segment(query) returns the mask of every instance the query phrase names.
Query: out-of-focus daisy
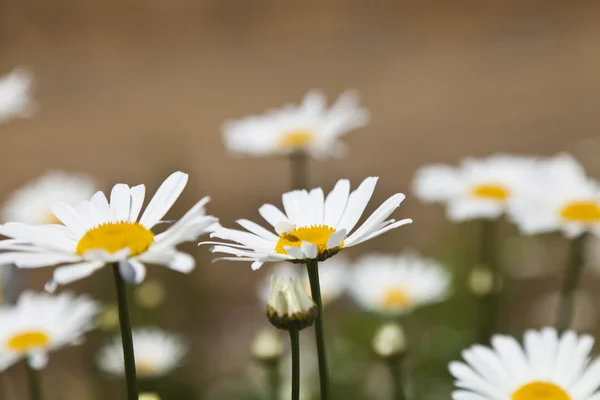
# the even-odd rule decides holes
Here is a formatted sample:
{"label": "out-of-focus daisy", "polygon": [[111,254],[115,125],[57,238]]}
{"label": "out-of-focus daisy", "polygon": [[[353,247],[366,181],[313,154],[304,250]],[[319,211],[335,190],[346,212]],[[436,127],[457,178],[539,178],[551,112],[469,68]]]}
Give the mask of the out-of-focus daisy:
{"label": "out-of-focus daisy", "polygon": [[339,156],[345,153],[346,148],[339,138],[350,131],[365,126],[369,120],[369,114],[367,110],[359,107],[357,94],[350,91],[343,93],[334,105],[327,109],[325,95],[318,91],[311,91],[305,97],[301,105],[287,105],[280,109],[267,111],[264,115],[250,116],[238,120],[225,122],[223,129],[223,134],[226,146],[232,153],[256,156],[263,156],[275,154],[287,154],[298,151],[306,152],[316,157]]}
{"label": "out-of-focus daisy", "polygon": [[40,369],[46,365],[49,352],[68,346],[81,343],[84,333],[94,328],[93,320],[101,308],[99,304],[85,296],[77,297],[70,293],[62,293],[56,296],[51,296],[45,293],[23,292],[19,298],[15,306],[5,305],[0,307],[0,372],[22,359],[26,359],[33,368]]}
{"label": "out-of-focus daisy", "polygon": [[450,371],[456,379],[456,389],[452,395],[453,400],[493,399],[498,400],[587,400],[598,399],[600,395],[597,391],[600,386],[600,359],[595,359],[590,364],[590,353],[594,341],[592,337],[587,335],[578,336],[574,331],[568,331],[559,336],[554,328],[545,328],[539,331],[530,330],[525,333],[523,347],[512,337],[501,335],[494,335],[491,340],[492,348],[476,344],[462,353],[465,362],[452,362],[449,366]]}
{"label": "out-of-focus daisy", "polygon": [[50,210],[52,204],[60,201],[73,205],[91,197],[97,189],[97,183],[91,178],[82,174],[73,174],[60,171],[49,171],[31,182],[21,187],[10,196],[5,203],[2,212],[3,220],[9,222],[19,222],[31,224],[61,223]]}
{"label": "out-of-focus daisy", "polygon": [[[327,260],[319,265],[319,273],[321,294],[323,303],[327,304],[339,298],[344,292],[347,286],[348,266],[349,262],[345,257],[341,256]],[[309,279],[306,269],[283,262],[275,265],[271,271],[271,275],[279,277],[292,277],[300,280],[306,293],[311,297],[311,291]],[[261,283],[259,290],[259,297],[267,304],[270,294],[271,277],[267,276]]]}
{"label": "out-of-focus daisy", "polygon": [[0,125],[7,123],[11,119],[19,117],[28,117],[32,115],[35,110],[35,106],[32,102],[30,93],[33,82],[33,76],[24,69],[17,68],[10,73],[4,76],[0,77]]}
{"label": "out-of-focus daisy", "polygon": [[510,215],[524,234],[536,234],[560,230],[568,237],[573,238],[589,231],[600,237],[600,187],[596,181],[588,178],[583,168],[574,158],[566,154],[561,154],[543,162],[538,166],[537,179],[530,182],[529,186],[516,197],[510,208]]}
{"label": "out-of-focus daisy", "polygon": [[398,227],[412,222],[411,218],[398,221],[387,219],[405,198],[405,194],[397,193],[384,202],[360,227],[350,234],[361,217],[374,191],[378,178],[369,177],[351,194],[349,180],[339,180],[326,199],[321,188],[313,189],[309,192],[305,190],[297,190],[286,193],[282,196],[285,214],[273,205],[265,204],[259,209],[259,213],[274,229],[276,234],[248,220],[243,219],[236,221],[249,232],[218,227],[210,236],[238,243],[206,242],[217,245],[212,248],[213,252],[229,254],[235,256],[220,258],[225,260],[244,261],[251,261],[253,270],[260,268],[264,262],[285,261],[303,263],[313,260],[324,261],[345,248],[357,245]]}
{"label": "out-of-focus daisy", "polygon": [[144,279],[146,271],[144,263],[162,264],[176,271],[188,273],[195,267],[195,261],[191,256],[177,250],[176,246],[186,241],[194,240],[217,222],[216,218],[205,215],[204,205],[209,201],[208,197],[203,198],[178,221],[163,232],[156,235],[150,230],[158,224],[182,192],[188,180],[188,175],[177,171],[167,178],[160,187],[139,219],[145,196],[145,185],[130,187],[125,184],[115,184],[110,196],[110,203],[102,192],[95,193],[90,201],[84,200],[74,207],[61,201],[52,205],[50,210],[65,225],[29,225],[21,223],[8,223],[0,226],[0,233],[10,238],[0,242],[0,249],[9,251],[0,255],[0,264],[13,263],[22,268],[33,268],[67,263],[72,265],[59,267],[54,271],[53,280],[47,287],[51,291],[56,284],[62,285],[88,276],[108,263],[118,262],[121,275],[129,282],[139,283]]}
{"label": "out-of-focus daisy", "polygon": [[450,276],[442,266],[433,260],[423,259],[413,255],[405,255],[395,256],[379,254],[365,256],[357,262],[349,284],[350,293],[359,305],[366,310],[393,315],[399,315],[410,311],[419,306],[444,300],[448,295],[450,283]]}
{"label": "out-of-focus daisy", "polygon": [[535,172],[536,161],[532,158],[506,155],[495,155],[485,159],[466,159],[457,167],[445,165],[433,165],[425,167],[418,171],[413,183],[413,189],[416,196],[424,201],[445,203],[448,217],[451,221],[461,221],[480,218],[489,219],[496,219],[506,211],[508,206],[522,189],[524,185],[529,185]]}
{"label": "out-of-focus daisy", "polygon": [[[146,328],[132,331],[137,374],[141,377],[154,377],[163,376],[169,373],[178,367],[187,352],[187,346],[180,337],[167,333],[155,328]],[[97,361],[100,368],[105,372],[110,374],[119,376],[124,375],[124,364],[123,353],[120,336],[114,338],[113,342],[100,350],[97,357]]]}

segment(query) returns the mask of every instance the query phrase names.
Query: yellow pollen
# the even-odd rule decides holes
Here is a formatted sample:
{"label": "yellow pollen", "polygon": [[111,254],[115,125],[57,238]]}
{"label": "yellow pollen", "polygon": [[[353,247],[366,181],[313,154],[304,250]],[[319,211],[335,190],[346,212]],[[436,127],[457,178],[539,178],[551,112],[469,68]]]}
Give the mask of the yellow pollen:
{"label": "yellow pollen", "polygon": [[511,400],[569,400],[571,399],[567,392],[558,386],[554,384],[546,382],[534,381],[536,382],[531,382],[522,386],[513,393]]}
{"label": "yellow pollen", "polygon": [[483,185],[478,185],[472,188],[471,193],[476,197],[483,199],[506,201],[510,195],[510,191],[506,188],[501,185],[495,184],[481,184]]}
{"label": "yellow pollen", "polygon": [[387,310],[394,311],[403,310],[410,306],[412,302],[412,299],[410,293],[404,289],[400,288],[396,288],[388,291],[383,298],[383,308]]}
{"label": "yellow pollen", "polygon": [[280,148],[292,150],[299,150],[304,148],[313,141],[314,134],[309,130],[295,130],[287,133],[282,136],[279,143]]}
{"label": "yellow pollen", "polygon": [[560,210],[560,215],[564,220],[589,224],[597,222],[600,222],[600,207],[598,203],[593,201],[582,201],[578,202],[573,202],[568,204]]}
{"label": "yellow pollen", "polygon": [[80,256],[91,250],[104,250],[112,254],[121,250],[127,248],[131,251],[130,256],[138,255],[146,251],[154,239],[154,234],[139,223],[121,222],[107,223],[96,227],[86,232],[82,238],[78,242],[76,251]]}
{"label": "yellow pollen", "polygon": [[49,336],[45,333],[41,331],[27,331],[16,334],[8,339],[7,344],[8,349],[14,352],[23,353],[29,350],[37,348],[44,347],[48,344],[50,340]]}
{"label": "yellow pollen", "polygon": [[[275,250],[281,254],[288,254],[284,248],[289,246],[294,247],[301,247],[301,243],[305,241],[311,243],[317,247],[319,254],[321,254],[327,250],[327,243],[331,235],[336,231],[334,228],[324,225],[314,225],[316,226],[303,227],[297,228],[290,232],[281,235],[276,245]],[[343,247],[343,242],[338,245],[338,247]]]}

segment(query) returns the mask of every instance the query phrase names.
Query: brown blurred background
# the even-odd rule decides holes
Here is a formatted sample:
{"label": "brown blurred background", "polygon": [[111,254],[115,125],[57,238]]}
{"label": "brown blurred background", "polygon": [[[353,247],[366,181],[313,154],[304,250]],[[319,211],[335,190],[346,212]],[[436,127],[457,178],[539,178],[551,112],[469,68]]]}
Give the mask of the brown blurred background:
{"label": "brown blurred background", "polygon": [[[325,1],[161,0],[150,1],[0,0],[0,75],[18,64],[31,68],[35,75],[39,113],[32,119],[14,121],[0,129],[2,144],[0,194],[4,199],[14,189],[48,169],[88,172],[109,187],[115,182],[146,183],[151,192],[175,168],[190,173],[190,184],[172,215],[179,216],[201,196],[210,194],[209,211],[228,225],[241,216],[257,220],[257,208],[265,202],[279,203],[279,195],[289,188],[288,164],[282,159],[235,159],[226,154],[219,131],[223,121],[299,100],[309,88],[322,88],[332,99],[348,87],[360,90],[362,103],[372,111],[372,124],[346,138],[351,150],[348,158],[310,163],[310,184],[330,189],[337,178],[348,177],[356,184],[368,175],[382,177],[369,210],[396,191],[409,192],[412,175],[420,165],[432,162],[456,162],[465,156],[481,156],[496,152],[548,154],[569,150],[585,164],[592,176],[600,177],[600,4],[596,1]],[[205,248],[187,247],[197,253],[202,265],[188,278],[155,267],[150,274],[171,284],[167,303],[154,315],[140,309],[139,320],[186,332],[195,343],[186,368],[175,381],[185,380],[196,392],[164,399],[229,398],[224,394],[211,395],[210,386],[223,379],[243,379],[248,360],[247,347],[254,330],[264,323],[255,295],[256,279],[267,272],[252,273],[246,264],[212,264]],[[422,205],[409,197],[396,215],[415,218],[415,225],[380,238],[365,249],[392,251],[410,247],[432,256],[445,257],[449,235],[460,233],[451,240],[473,238],[471,228],[450,226],[441,208]],[[58,367],[47,370],[48,399],[79,400],[107,398],[108,394],[88,395],[94,373],[73,379],[73,365],[91,366],[76,350],[66,350],[67,356],[55,355]],[[90,290],[110,302],[110,276],[104,275],[73,286],[76,290]],[[553,277],[548,281],[530,280],[515,289],[524,300],[557,285]],[[444,360],[431,369],[449,389]],[[30,272],[33,286],[41,285],[50,270]],[[524,329],[529,317],[521,316],[521,325],[513,319],[506,329]],[[104,338],[100,334],[92,338],[88,356]],[[428,387],[414,398],[432,398]],[[111,397],[119,399],[119,381]],[[18,384],[21,370],[11,371]],[[344,303],[339,314],[353,307]],[[456,348],[444,357],[458,355]]]}

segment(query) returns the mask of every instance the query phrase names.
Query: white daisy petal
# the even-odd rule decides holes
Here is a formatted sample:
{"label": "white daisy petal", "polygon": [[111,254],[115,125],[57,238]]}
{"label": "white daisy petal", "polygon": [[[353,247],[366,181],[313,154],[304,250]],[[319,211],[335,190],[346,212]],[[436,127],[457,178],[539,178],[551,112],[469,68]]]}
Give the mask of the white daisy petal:
{"label": "white daisy petal", "polygon": [[75,211],[73,207],[68,204],[61,202],[59,202],[52,205],[51,208],[52,213],[69,229],[77,235],[80,236],[84,234],[87,230],[91,228],[91,224],[87,221],[86,221]]}
{"label": "white daisy petal", "polygon": [[84,278],[92,274],[99,269],[103,267],[103,263],[99,262],[88,262],[84,263],[73,264],[56,268],[53,273],[53,281],[57,284],[61,285],[65,285]]}
{"label": "white daisy petal", "polygon": [[285,246],[284,248],[287,253],[291,256],[297,259],[304,259],[306,258],[303,252],[300,248],[291,246]]}
{"label": "white daisy petal", "polygon": [[106,197],[104,193],[98,190],[92,197],[90,201],[101,215],[106,222],[110,221],[110,206]]}
{"label": "white daisy petal", "polygon": [[326,198],[324,206],[324,224],[330,226],[338,226],[339,221],[345,210],[350,190],[350,182],[346,179],[342,179],[337,182],[333,189]]}
{"label": "white daisy petal", "polygon": [[344,229],[340,229],[342,230],[336,230],[329,238],[327,243],[327,247],[329,248],[333,248],[339,246],[341,242],[345,239],[346,235],[346,230]]}
{"label": "white daisy petal", "polygon": [[140,223],[150,230],[155,224],[159,222],[164,215],[169,211],[171,207],[180,195],[187,183],[188,175],[182,172],[175,172],[166,179],[161,185],[154,196],[149,203],[140,219]]}
{"label": "white daisy petal", "polygon": [[130,188],[130,192],[131,200],[131,208],[129,222],[136,222],[142,208],[145,197],[145,185],[141,184]]}
{"label": "white daisy petal", "polygon": [[44,351],[37,351],[30,353],[27,360],[28,363],[33,369],[38,370],[45,368],[48,362],[48,354]]}
{"label": "white daisy petal", "polygon": [[139,284],[145,279],[146,273],[146,269],[144,265],[140,261],[131,259],[129,260],[123,260],[119,262],[119,271],[121,276],[126,282],[134,284]]}
{"label": "white daisy petal", "polygon": [[266,204],[259,208],[259,213],[268,223],[274,227],[281,222],[285,222],[289,223],[288,217],[280,210],[276,207],[270,204]]}
{"label": "white daisy petal", "polygon": [[261,237],[268,240],[278,240],[278,236],[274,234],[266,229],[255,223],[246,219],[241,219],[236,221],[240,225],[252,233]]}
{"label": "white daisy petal", "polygon": [[125,184],[116,184],[113,188],[111,192],[110,206],[111,214],[111,221],[114,222],[125,221],[129,221],[130,217],[131,203],[131,198],[129,186]]}
{"label": "white daisy petal", "polygon": [[301,248],[303,255],[304,253],[304,258],[311,259],[312,259],[316,258],[318,254],[318,250],[316,246],[311,243],[305,241],[301,243]]}
{"label": "white daisy petal", "polygon": [[355,191],[350,194],[346,207],[336,228],[339,229],[344,229],[348,232],[352,231],[352,230],[362,215],[374,191],[378,178],[376,177],[370,177],[365,179]]}

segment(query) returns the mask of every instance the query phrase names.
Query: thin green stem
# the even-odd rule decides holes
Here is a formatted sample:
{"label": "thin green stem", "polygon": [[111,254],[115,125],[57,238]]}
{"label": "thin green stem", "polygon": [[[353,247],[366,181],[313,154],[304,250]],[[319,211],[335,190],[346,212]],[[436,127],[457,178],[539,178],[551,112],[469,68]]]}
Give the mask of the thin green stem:
{"label": "thin green stem", "polygon": [[292,354],[292,385],[291,400],[300,400],[300,368],[299,335],[299,330],[290,330],[291,356]]}
{"label": "thin green stem", "polygon": [[488,343],[490,337],[495,332],[500,302],[500,292],[502,280],[501,272],[498,263],[496,251],[497,247],[496,238],[497,223],[493,220],[483,220],[481,228],[481,248],[479,258],[481,264],[488,270],[491,275],[491,283],[489,293],[482,296],[479,303],[480,313],[480,326],[479,339],[480,343],[484,344]]}
{"label": "thin green stem", "polygon": [[28,360],[25,360],[25,363],[27,371],[27,377],[30,390],[30,400],[41,400],[42,398],[40,378],[40,373],[36,370],[30,366]]}
{"label": "thin green stem", "polygon": [[290,154],[291,174],[292,188],[293,190],[300,189],[307,189],[308,183],[308,173],[307,169],[308,165],[308,158],[307,154],[303,151],[298,151]]}
{"label": "thin green stem", "polygon": [[407,400],[404,388],[401,367],[401,358],[394,358],[388,361],[388,365],[392,381],[392,388],[393,400]]}
{"label": "thin green stem", "polygon": [[562,289],[559,308],[556,323],[556,327],[559,332],[568,329],[570,325],[572,317],[576,290],[584,260],[584,251],[585,235],[581,235],[571,241],[571,246],[570,253]]}
{"label": "thin green stem", "polygon": [[269,400],[279,400],[281,396],[280,395],[281,378],[280,373],[279,367],[280,363],[278,362],[274,362],[266,364],[267,377],[268,381]]}
{"label": "thin green stem", "polygon": [[120,327],[123,351],[124,359],[125,374],[127,386],[127,400],[138,400],[138,394],[135,359],[132,334],[128,307],[127,304],[127,296],[125,283],[120,273],[118,263],[114,263],[112,266],[118,305]]}
{"label": "thin green stem", "polygon": [[321,295],[317,260],[312,260],[306,263],[311,288],[312,300],[317,304],[318,314],[315,323],[315,329],[318,359],[320,383],[321,400],[330,400],[329,377],[326,356],[323,317],[323,309]]}

